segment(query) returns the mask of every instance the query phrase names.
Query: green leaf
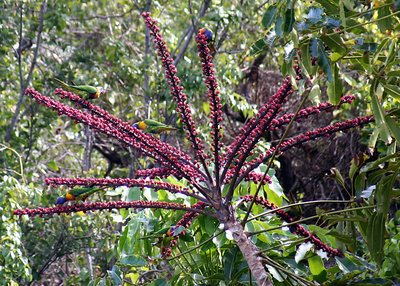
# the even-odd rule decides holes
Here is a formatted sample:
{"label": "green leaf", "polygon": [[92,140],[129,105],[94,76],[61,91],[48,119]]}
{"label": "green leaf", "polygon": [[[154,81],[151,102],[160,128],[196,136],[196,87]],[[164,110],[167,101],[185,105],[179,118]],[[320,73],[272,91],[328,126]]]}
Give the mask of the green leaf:
{"label": "green leaf", "polygon": [[374,149],[378,138],[379,136],[379,129],[375,128],[370,136],[370,138],[368,142],[368,148],[370,149]]}
{"label": "green leaf", "polygon": [[393,118],[388,115],[384,117],[386,118],[385,119],[391,132],[394,136],[396,140],[396,141],[400,143],[400,128]]}
{"label": "green leaf", "polygon": [[311,99],[312,104],[316,106],[319,105],[320,102],[321,92],[319,85],[314,85],[311,90],[309,96],[310,101]]}
{"label": "green leaf", "polygon": [[116,265],[115,264],[111,271],[109,270],[107,270],[108,275],[110,278],[113,286],[114,285],[122,285],[122,280],[120,276],[121,273]]}
{"label": "green leaf", "polygon": [[331,49],[335,52],[339,53],[340,54],[346,54],[347,50],[343,40],[339,34],[334,34],[334,35],[327,37],[329,36],[321,36],[320,39]]}
{"label": "green leaf", "polygon": [[309,75],[312,73],[311,52],[310,54],[310,41],[306,41],[301,47],[301,55],[302,55],[301,59],[304,66],[304,67]]}
{"label": "green leaf", "polygon": [[118,252],[119,254],[123,253],[123,251],[125,247],[125,245],[129,245],[129,238],[128,240],[127,235],[129,228],[129,226],[125,226],[125,228],[121,236],[120,237],[118,244]]}
{"label": "green leaf", "polygon": [[385,92],[386,92],[391,95],[395,98],[399,100],[400,100],[400,88],[398,86],[389,84],[384,84],[383,87]]}
{"label": "green leaf", "polygon": [[325,235],[329,235],[334,237],[336,240],[341,242],[345,244],[351,244],[353,240],[353,237],[350,235],[339,232],[336,230],[332,229],[325,234]]}
{"label": "green leaf", "polygon": [[400,166],[400,163],[396,163],[398,164],[393,164],[394,168],[394,173],[385,177],[378,183],[375,194],[375,198],[377,202],[377,209],[378,213],[381,213],[386,217],[389,211],[389,207],[391,203],[393,195],[392,194],[393,187],[395,182],[396,181]]}
{"label": "green leaf", "polygon": [[124,265],[135,266],[144,266],[146,265],[146,261],[142,257],[135,255],[130,255],[122,257],[120,263]]}
{"label": "green leaf", "polygon": [[314,275],[318,275],[324,270],[325,270],[323,262],[320,256],[316,255],[308,259],[308,261],[311,273]]}
{"label": "green leaf", "polygon": [[335,105],[339,104],[341,99],[343,88],[342,81],[339,75],[338,66],[339,65],[335,64],[333,66],[333,82],[328,82],[328,87],[327,92],[329,97],[329,101],[334,105]]}
{"label": "green leaf", "polygon": [[152,286],[167,286],[169,285],[166,279],[162,278],[158,278],[160,279],[157,279],[151,282],[153,283],[149,284]]}
{"label": "green leaf", "polygon": [[344,187],[345,187],[344,180],[339,170],[338,169],[333,167],[333,168],[330,169],[330,173],[329,177],[330,177],[336,181],[338,183]]}
{"label": "green leaf", "polygon": [[275,30],[276,36],[282,36],[283,34],[282,28],[283,20],[281,16],[278,16],[276,20],[275,26]]}
{"label": "green leaf", "polygon": [[318,55],[317,48],[318,50],[318,41],[314,36],[312,39],[311,37],[310,44],[310,51],[311,57],[317,57]]}
{"label": "green leaf", "polygon": [[250,57],[251,56],[253,56],[265,50],[268,46],[265,41],[263,37],[262,39],[257,40],[251,47]]}
{"label": "green leaf", "polygon": [[[377,127],[379,130],[382,140],[387,143],[390,143],[391,141],[390,133],[386,122],[385,119],[384,112],[381,105],[378,100],[377,96],[375,94],[371,94],[371,99],[372,108],[374,115],[376,121]],[[371,90],[373,87],[373,85],[371,85]]]}
{"label": "green leaf", "polygon": [[370,252],[372,259],[379,264],[381,263],[384,254],[383,249],[384,244],[385,226],[385,221],[386,216],[382,213],[373,213],[369,219],[369,223],[367,229],[367,246]]}
{"label": "green leaf", "polygon": [[342,1],[347,10],[352,11],[353,11],[354,2],[350,0],[341,0],[341,3]]}
{"label": "green leaf", "polygon": [[283,29],[285,34],[287,34],[291,32],[293,28],[293,25],[295,21],[294,16],[294,9],[287,9],[285,13],[285,20],[284,27]]}
{"label": "green leaf", "polygon": [[353,45],[354,49],[361,50],[366,52],[370,52],[375,53],[378,47],[378,44],[376,43],[364,43],[360,45]]}
{"label": "green leaf", "polygon": [[393,159],[399,157],[400,155],[399,153],[395,153],[395,154],[388,155],[372,162],[367,163],[366,165],[361,168],[360,173],[366,173],[378,168],[379,166],[380,165],[392,160]]}
{"label": "green leaf", "polygon": [[340,1],[339,4],[339,14],[341,21],[343,25],[343,27],[346,31],[348,25],[347,24],[346,18],[345,16],[344,5],[343,1]]}
{"label": "green leaf", "polygon": [[372,64],[375,64],[378,60],[381,52],[387,45],[389,41],[389,38],[386,38],[382,39],[382,40],[378,46],[376,50],[375,55],[372,61]]}
{"label": "green leaf", "polygon": [[318,40],[317,51],[317,62],[318,64],[322,69],[327,77],[329,83],[333,81],[332,69],[331,66],[331,61],[327,54],[323,45],[321,41]]}
{"label": "green leaf", "polygon": [[139,200],[140,198],[140,196],[141,192],[139,187],[133,187],[129,188],[129,191],[127,195],[127,201],[131,201],[130,202]]}
{"label": "green leaf", "polygon": [[224,269],[225,277],[229,279],[231,279],[232,276],[235,272],[235,265],[236,261],[238,258],[239,251],[238,247],[233,247],[235,248],[229,248],[229,249],[225,251],[223,258]]}
{"label": "green leaf", "polygon": [[363,267],[361,263],[356,263],[348,258],[349,257],[338,258],[340,257],[335,257],[335,259],[339,267],[343,272],[344,274],[349,273],[355,271],[363,271],[365,270],[364,265]]}
{"label": "green leaf", "polygon": [[277,5],[273,5],[269,7],[268,8],[263,17],[262,22],[263,27],[266,29],[270,28],[275,18],[277,7]]}
{"label": "green leaf", "polygon": [[392,22],[392,18],[394,17],[388,17],[384,19],[380,19],[391,14],[391,10],[390,6],[386,5],[382,7],[379,7],[378,10],[378,21],[377,23],[378,27],[383,34],[384,32],[385,34],[386,30],[390,30],[393,29]]}
{"label": "green leaf", "polygon": [[332,14],[336,15],[338,10],[338,6],[334,1],[328,0],[316,0],[316,2],[320,3],[325,9],[328,14]]}

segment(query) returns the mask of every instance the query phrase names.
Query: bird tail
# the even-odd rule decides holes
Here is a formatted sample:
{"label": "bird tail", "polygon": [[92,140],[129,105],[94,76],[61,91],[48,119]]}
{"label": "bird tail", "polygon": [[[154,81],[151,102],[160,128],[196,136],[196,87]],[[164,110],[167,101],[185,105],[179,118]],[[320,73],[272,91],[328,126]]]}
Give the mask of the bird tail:
{"label": "bird tail", "polygon": [[56,78],[51,78],[49,79],[57,83],[63,87],[64,88],[68,90],[70,87],[68,84]]}

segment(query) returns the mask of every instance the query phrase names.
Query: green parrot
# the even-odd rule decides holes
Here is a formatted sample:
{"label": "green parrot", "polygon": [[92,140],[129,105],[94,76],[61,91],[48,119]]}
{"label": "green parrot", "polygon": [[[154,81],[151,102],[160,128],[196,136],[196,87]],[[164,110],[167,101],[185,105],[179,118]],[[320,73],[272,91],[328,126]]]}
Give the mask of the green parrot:
{"label": "green parrot", "polygon": [[137,122],[132,125],[132,127],[138,128],[142,130],[146,133],[150,133],[155,134],[153,133],[159,134],[165,131],[167,131],[178,130],[178,129],[159,122],[150,119],[146,119],[143,121]]}
{"label": "green parrot", "polygon": [[70,85],[56,78],[51,78],[51,80],[59,84],[65,89],[71,92],[73,92],[80,96],[84,99],[86,100],[91,99],[96,99],[101,95],[105,94],[105,90],[101,87],[95,87],[87,85],[76,85],[74,84]]}
{"label": "green parrot", "polygon": [[208,47],[212,53],[217,53],[217,51],[213,43],[212,42],[213,33],[211,31],[204,28],[200,29],[199,28],[199,33],[203,34],[207,37]]}
{"label": "green parrot", "polygon": [[56,205],[61,205],[65,203],[67,201],[74,201],[79,202],[77,201],[82,201],[84,202],[88,197],[96,192],[104,190],[104,189],[108,187],[76,187],[74,188],[69,190],[65,192],[62,196],[58,197],[56,201]]}
{"label": "green parrot", "polygon": [[171,227],[166,227],[148,236],[142,237],[141,239],[153,238],[157,238],[158,239],[157,242],[153,243],[152,242],[152,246],[167,247],[172,240],[176,238],[174,238],[175,232],[175,226],[169,226]]}

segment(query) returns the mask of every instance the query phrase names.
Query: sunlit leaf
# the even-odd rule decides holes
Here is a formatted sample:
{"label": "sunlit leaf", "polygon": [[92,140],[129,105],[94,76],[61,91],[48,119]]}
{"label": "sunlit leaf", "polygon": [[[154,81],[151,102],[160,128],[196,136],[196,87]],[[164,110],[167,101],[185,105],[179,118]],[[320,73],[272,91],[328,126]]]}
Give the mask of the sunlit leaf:
{"label": "sunlit leaf", "polygon": [[330,102],[335,105],[339,103],[341,99],[342,95],[343,87],[342,81],[340,77],[339,72],[338,65],[334,63],[333,68],[333,82],[328,82],[328,90],[327,90]]}
{"label": "sunlit leaf", "polygon": [[272,24],[275,19],[276,12],[277,8],[277,5],[273,5],[269,6],[263,17],[262,21],[263,27],[267,29],[271,27]]}
{"label": "sunlit leaf", "polygon": [[385,224],[386,216],[382,213],[374,213],[369,219],[367,231],[367,245],[372,257],[377,263],[381,263],[383,255],[384,238],[385,232]]}

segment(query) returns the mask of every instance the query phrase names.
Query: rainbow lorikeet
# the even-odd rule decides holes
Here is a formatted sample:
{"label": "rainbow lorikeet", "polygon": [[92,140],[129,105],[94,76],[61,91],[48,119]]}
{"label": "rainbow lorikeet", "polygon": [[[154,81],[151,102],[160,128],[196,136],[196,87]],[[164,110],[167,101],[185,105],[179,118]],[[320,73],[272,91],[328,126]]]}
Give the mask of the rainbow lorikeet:
{"label": "rainbow lorikeet", "polygon": [[107,187],[76,187],[74,188],[69,190],[65,192],[62,196],[58,197],[56,201],[56,205],[61,205],[65,203],[67,201],[77,201],[75,202],[81,201],[85,201],[88,197],[96,192],[100,191],[105,189]]}
{"label": "rainbow lorikeet", "polygon": [[91,99],[96,99],[101,95],[105,94],[105,90],[101,87],[97,87],[86,85],[76,85],[74,84],[70,85],[56,78],[51,78],[51,80],[52,80],[59,84],[65,89],[71,92],[75,93],[80,96],[84,99],[86,100]]}
{"label": "rainbow lorikeet", "polygon": [[135,123],[131,126],[137,128],[138,128],[142,130],[146,133],[153,133],[159,134],[165,131],[167,131],[178,130],[178,129],[159,122],[149,119],[145,119],[145,120],[138,122]]}
{"label": "rainbow lorikeet", "polygon": [[208,47],[212,53],[217,53],[217,51],[213,43],[212,44],[213,33],[211,31],[204,28],[200,29],[199,28],[199,33],[204,34],[206,36],[208,44]]}
{"label": "rainbow lorikeet", "polygon": [[[175,232],[175,226],[169,226],[171,227],[166,227],[148,236],[142,237],[141,239],[153,238],[157,238],[157,242],[153,243],[152,246],[162,246],[167,247],[172,240],[176,238],[174,238]],[[175,235],[179,235],[178,234],[183,231],[181,230]]]}

